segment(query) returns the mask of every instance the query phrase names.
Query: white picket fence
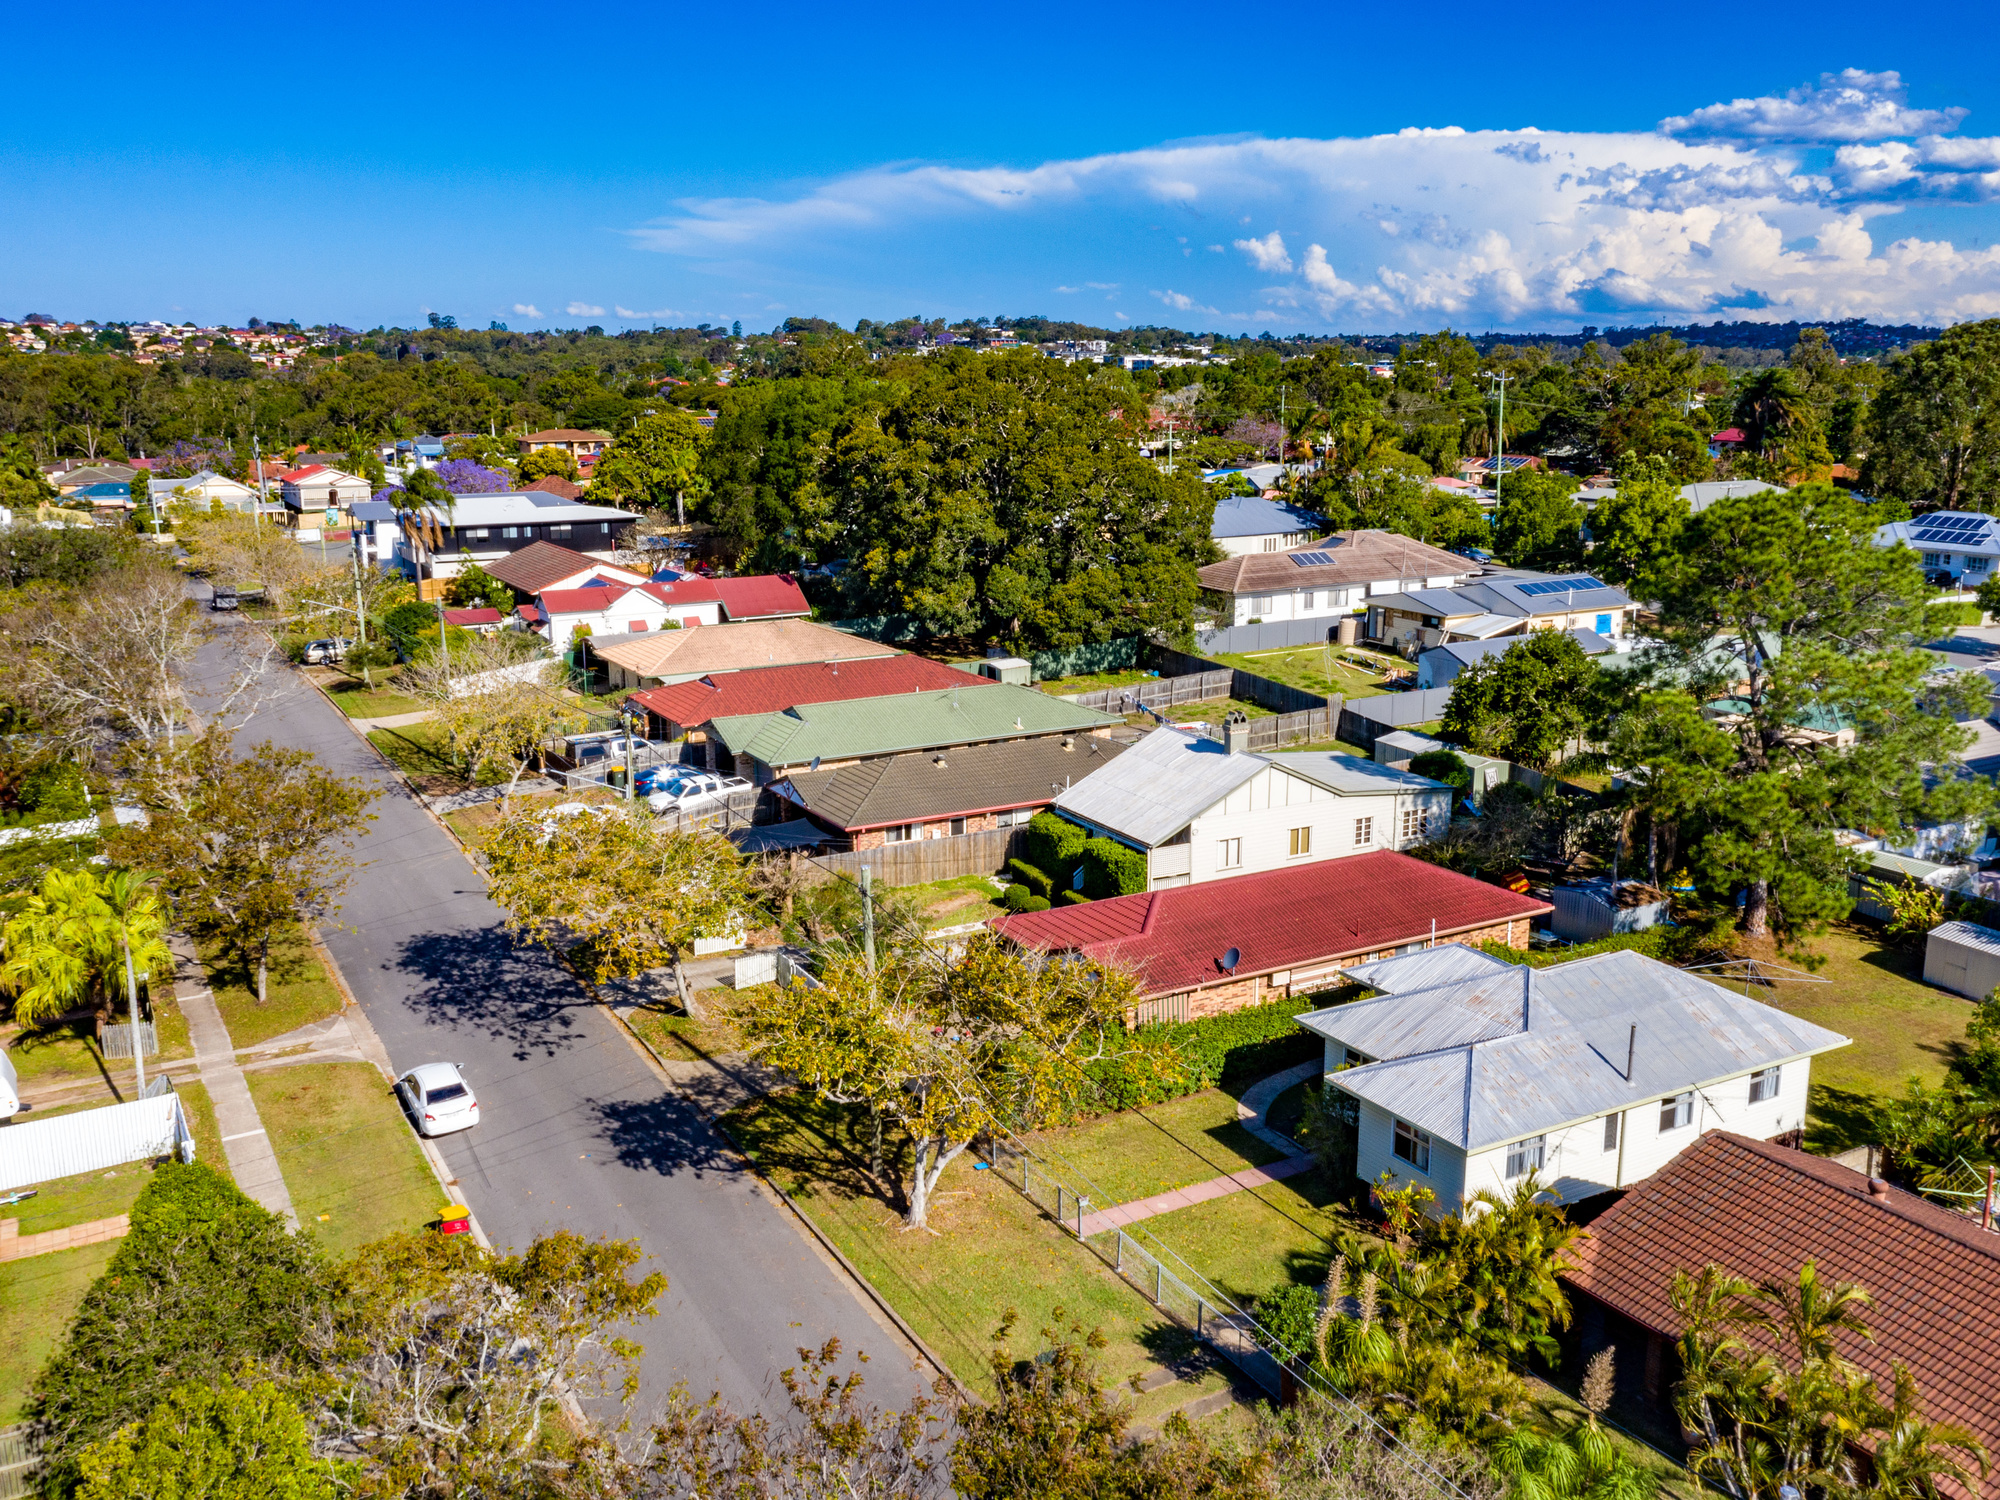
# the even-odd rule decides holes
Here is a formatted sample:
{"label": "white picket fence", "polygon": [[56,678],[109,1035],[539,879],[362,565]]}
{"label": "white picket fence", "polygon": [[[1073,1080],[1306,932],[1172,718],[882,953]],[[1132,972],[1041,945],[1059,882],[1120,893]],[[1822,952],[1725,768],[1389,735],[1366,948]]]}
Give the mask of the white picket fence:
{"label": "white picket fence", "polygon": [[196,1146],[179,1096],[169,1094],[37,1121],[11,1124],[0,1130],[0,1193],[174,1153],[191,1163]]}

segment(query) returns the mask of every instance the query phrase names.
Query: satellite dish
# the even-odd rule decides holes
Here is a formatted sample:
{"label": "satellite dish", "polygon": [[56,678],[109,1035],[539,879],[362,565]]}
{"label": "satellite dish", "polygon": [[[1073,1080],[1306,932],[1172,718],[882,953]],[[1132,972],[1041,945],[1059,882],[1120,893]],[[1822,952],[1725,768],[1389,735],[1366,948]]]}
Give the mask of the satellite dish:
{"label": "satellite dish", "polygon": [[1230,947],[1222,957],[1220,961],[1220,966],[1225,973],[1233,973],[1234,969],[1239,965],[1241,957],[1240,950],[1235,947]]}

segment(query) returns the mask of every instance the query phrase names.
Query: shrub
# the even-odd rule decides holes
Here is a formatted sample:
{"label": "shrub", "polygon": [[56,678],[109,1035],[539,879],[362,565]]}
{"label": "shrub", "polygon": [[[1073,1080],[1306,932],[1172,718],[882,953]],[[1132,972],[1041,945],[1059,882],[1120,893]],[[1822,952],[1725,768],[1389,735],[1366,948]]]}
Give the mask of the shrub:
{"label": "shrub", "polygon": [[1455,752],[1447,749],[1440,749],[1425,752],[1416,756],[1408,763],[1407,770],[1413,774],[1444,783],[1453,788],[1456,799],[1467,794],[1472,784],[1472,771],[1468,764]]}
{"label": "shrub", "polygon": [[1059,902],[1065,904],[1087,904],[1092,898],[1080,891],[1067,889],[1060,892]]}
{"label": "shrub", "polygon": [[1053,895],[1053,885],[1050,876],[1034,865],[1019,859],[1011,859],[1007,866],[1008,873],[1031,889],[1033,893],[1046,898]]}
{"label": "shrub", "polygon": [[1322,1040],[1299,1027],[1293,1018],[1302,1009],[1298,1001],[1283,999],[1191,1022],[1146,1026],[1134,1034],[1135,1049],[1142,1052],[1172,1051],[1171,1067],[1156,1069],[1143,1057],[1110,1057],[1089,1066],[1102,1109],[1115,1110],[1162,1102],[1214,1086],[1237,1087],[1321,1054]]}
{"label": "shrub", "polygon": [[86,816],[90,809],[88,793],[82,769],[73,762],[59,761],[37,767],[22,778],[17,793],[19,805],[23,812],[37,815],[38,820],[55,821],[72,820]]}
{"label": "shrub", "polygon": [[1146,855],[1109,838],[1090,838],[1083,844],[1081,862],[1085,872],[1084,893],[1093,898],[1139,893],[1148,889],[1148,867]]}
{"label": "shrub", "polygon": [[1657,926],[1637,933],[1621,934],[1570,947],[1529,951],[1510,948],[1502,944],[1491,942],[1480,944],[1481,950],[1510,962],[1536,968],[1603,953],[1631,950],[1656,958],[1667,959],[1673,951],[1673,941],[1678,929],[1666,926]]}
{"label": "shrub", "polygon": [[1017,910],[1024,913],[1031,912],[1046,911],[1051,909],[1051,903],[1046,897],[1030,894],[1022,901]]}
{"label": "shrub", "polygon": [[1038,900],[1042,902],[1042,909],[1047,909],[1049,903],[1025,883],[1017,883],[1008,888],[1002,900],[1009,911],[1020,912],[1029,909],[1027,903]]}
{"label": "shrub", "polygon": [[207,1228],[227,1219],[245,1218],[255,1222],[267,1212],[242,1192],[230,1178],[206,1163],[169,1162],[158,1167],[130,1210],[130,1233],[137,1235],[177,1235]]}
{"label": "shrub", "polygon": [[1083,828],[1051,812],[1036,814],[1029,824],[1028,849],[1030,863],[1046,873],[1055,888],[1071,889],[1076,868],[1088,836]]}

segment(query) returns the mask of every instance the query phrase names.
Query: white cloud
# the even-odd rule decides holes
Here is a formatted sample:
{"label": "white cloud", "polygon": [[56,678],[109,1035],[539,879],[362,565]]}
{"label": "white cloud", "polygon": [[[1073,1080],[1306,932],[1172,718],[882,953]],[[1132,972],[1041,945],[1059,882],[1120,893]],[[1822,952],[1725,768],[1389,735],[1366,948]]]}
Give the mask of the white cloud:
{"label": "white cloud", "polygon": [[565,311],[569,316],[601,316],[606,310],[602,307],[581,301],[572,301],[567,304]]}
{"label": "white cloud", "polygon": [[518,315],[539,319],[545,316],[539,308],[532,304],[526,303],[515,303],[513,307],[513,312]]}
{"label": "white cloud", "polygon": [[1279,231],[1274,230],[1262,239],[1252,238],[1233,241],[1235,248],[1244,253],[1260,272],[1290,273],[1294,268]]}
{"label": "white cloud", "polygon": [[1781,98],[1766,96],[1713,104],[1660,122],[1661,132],[1686,139],[1735,139],[1800,142],[1854,142],[1950,130],[1969,112],[1963,108],[1932,110],[1910,108],[1906,101],[1906,88],[1896,70],[1875,73],[1849,68],[1837,74],[1823,74],[1818,84],[1796,87]]}
{"label": "white cloud", "polygon": [[1156,290],[1152,294],[1174,310],[1185,312],[1198,312],[1208,315],[1219,315],[1219,309],[1198,302],[1190,296],[1169,289],[1162,291]]}
{"label": "white cloud", "polygon": [[[634,242],[714,275],[784,292],[796,304],[864,312],[915,279],[945,280],[939,295],[970,304],[992,301],[995,275],[1123,301],[1121,282],[1064,280],[1081,242],[1143,286],[1175,242],[1130,249],[1133,228],[1157,226],[1197,247],[1221,224],[1245,224],[1234,250],[1185,261],[1158,300],[1181,310],[1254,307],[1253,318],[1349,331],[1445,326],[1537,329],[1652,320],[1873,318],[1893,322],[1945,322],[2000,314],[2000,250],[1960,248],[1999,240],[2000,139],[1944,136],[1960,112],[1909,109],[1894,75],[1848,72],[1783,98],[1700,108],[1649,132],[1417,129],[1370,137],[1206,140],[1019,167],[891,166],[834,177],[790,199],[689,199],[673,214],[631,231]],[[1960,227],[1929,214],[1923,235],[1896,232],[1896,215],[1918,200],[1967,216]],[[1284,223],[1259,238],[1247,225]],[[1807,152],[1806,137],[1837,149]]]}
{"label": "white cloud", "polygon": [[[644,320],[661,319],[682,316],[676,309],[664,308],[647,311],[629,309],[621,305],[614,304],[614,312],[618,318],[628,320]],[[602,308],[592,309],[573,304],[568,310],[574,314],[580,315],[601,314]]]}

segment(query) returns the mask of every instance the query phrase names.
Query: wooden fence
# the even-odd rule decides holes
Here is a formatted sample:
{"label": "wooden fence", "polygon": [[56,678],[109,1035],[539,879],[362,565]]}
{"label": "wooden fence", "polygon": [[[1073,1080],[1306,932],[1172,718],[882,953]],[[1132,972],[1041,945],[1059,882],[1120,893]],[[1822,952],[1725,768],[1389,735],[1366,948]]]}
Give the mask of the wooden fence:
{"label": "wooden fence", "polygon": [[844,875],[858,879],[863,866],[870,867],[875,884],[886,886],[914,885],[974,874],[992,874],[1003,870],[1010,859],[1026,857],[1027,827],[1020,825],[1010,829],[984,830],[958,835],[813,856],[812,866],[831,875]]}
{"label": "wooden fence", "polygon": [[1109,712],[1129,712],[1135,707],[1157,709],[1185,704],[1221,700],[1232,696],[1234,673],[1226,667],[1186,675],[1165,676],[1130,685],[1065,696],[1065,700],[1086,708]]}
{"label": "wooden fence", "polygon": [[1162,682],[1198,676],[1204,680],[1222,673],[1230,674],[1229,696],[1270,708],[1282,715],[1337,707],[1337,701],[1320,694],[1281,683],[1238,668],[1232,668],[1205,658],[1155,645],[1152,664],[1162,675]]}

